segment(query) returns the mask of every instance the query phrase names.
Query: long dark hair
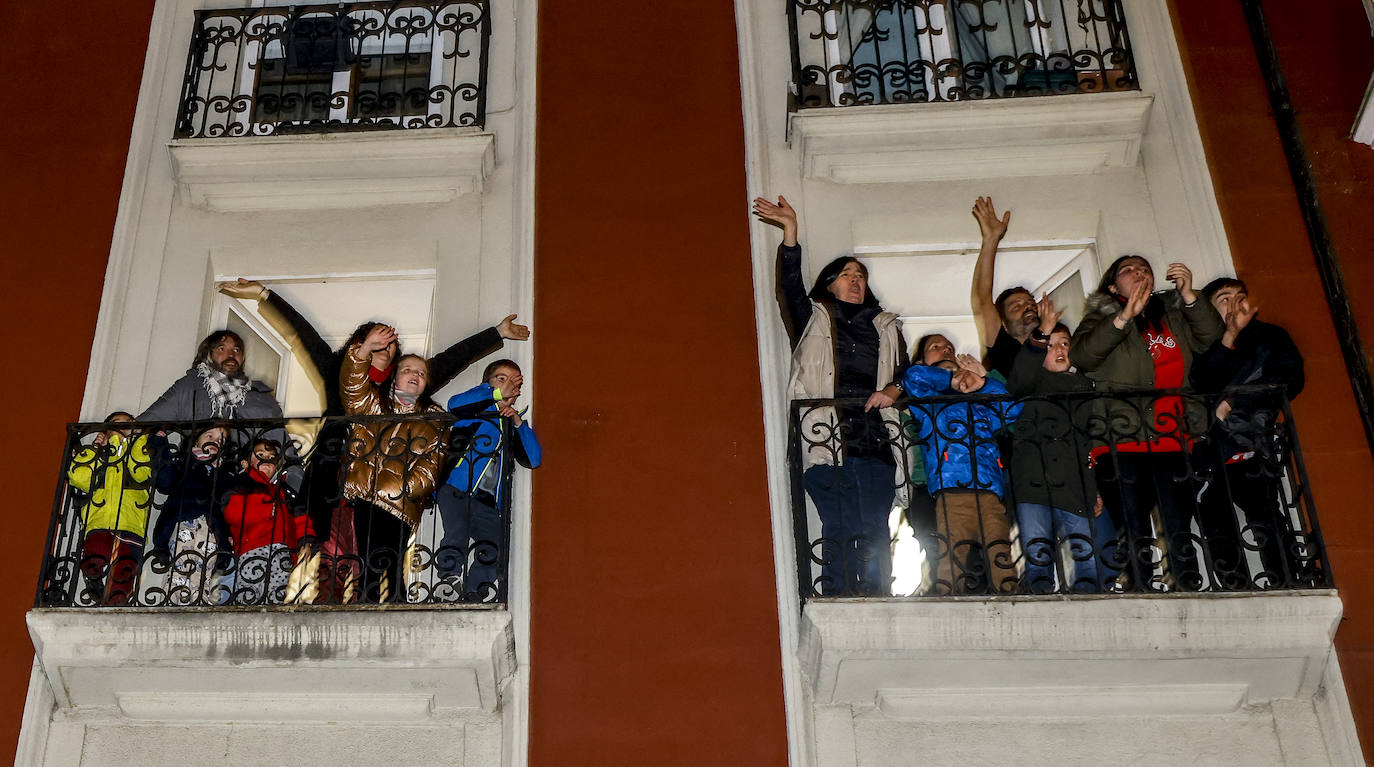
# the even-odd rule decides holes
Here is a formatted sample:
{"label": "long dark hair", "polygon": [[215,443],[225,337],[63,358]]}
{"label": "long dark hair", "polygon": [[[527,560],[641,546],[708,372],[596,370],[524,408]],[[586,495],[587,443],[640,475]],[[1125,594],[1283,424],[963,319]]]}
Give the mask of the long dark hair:
{"label": "long dark hair", "polygon": [[[1127,254],[1119,257],[1105,270],[1096,292],[1111,298],[1123,306],[1128,299],[1114,290],[1118,272],[1123,263],[1131,259],[1141,260],[1153,274],[1153,268],[1145,257],[1138,254]],[[1166,307],[1159,295],[1151,295],[1142,313],[1132,320],[1140,327],[1157,331],[1162,329]]]}
{"label": "long dark hair", "polygon": [[853,256],[842,256],[834,259],[825,266],[819,273],[811,290],[808,295],[811,299],[825,303],[833,303],[837,300],[828,290],[829,285],[834,282],[849,263],[854,262],[861,269],[866,281],[865,298],[862,305],[868,307],[881,308],[880,304],[873,292],[871,285],[867,285],[868,271],[867,266]]}

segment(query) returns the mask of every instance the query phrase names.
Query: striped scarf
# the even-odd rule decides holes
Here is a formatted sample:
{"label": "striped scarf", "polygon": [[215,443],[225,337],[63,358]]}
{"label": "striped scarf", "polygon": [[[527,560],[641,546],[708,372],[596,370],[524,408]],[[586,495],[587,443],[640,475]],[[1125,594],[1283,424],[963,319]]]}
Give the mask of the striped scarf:
{"label": "striped scarf", "polygon": [[196,369],[207,392],[211,405],[211,417],[233,418],[237,408],[243,404],[251,385],[250,379],[243,375],[234,377],[212,368],[205,361],[197,364]]}

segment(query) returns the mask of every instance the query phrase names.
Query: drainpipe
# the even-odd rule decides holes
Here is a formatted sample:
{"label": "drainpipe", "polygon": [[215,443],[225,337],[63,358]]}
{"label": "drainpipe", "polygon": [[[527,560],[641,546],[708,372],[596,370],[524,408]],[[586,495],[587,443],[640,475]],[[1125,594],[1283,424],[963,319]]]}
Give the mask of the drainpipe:
{"label": "drainpipe", "polygon": [[1370,450],[1374,453],[1374,387],[1371,383],[1370,367],[1359,334],[1359,329],[1350,306],[1336,251],[1328,230],[1294,110],[1284,78],[1278,55],[1268,31],[1261,0],[1240,0],[1254,47],[1265,81],[1274,118],[1283,147],[1340,346]]}

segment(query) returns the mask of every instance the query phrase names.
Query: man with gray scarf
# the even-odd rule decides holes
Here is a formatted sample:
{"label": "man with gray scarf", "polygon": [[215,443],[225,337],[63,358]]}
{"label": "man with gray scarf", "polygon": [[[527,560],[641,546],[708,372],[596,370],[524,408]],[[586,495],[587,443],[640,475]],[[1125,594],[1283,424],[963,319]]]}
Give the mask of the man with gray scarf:
{"label": "man with gray scarf", "polygon": [[[282,419],[282,411],[269,386],[261,381],[249,379],[243,370],[244,358],[242,339],[232,330],[220,330],[209,335],[199,345],[191,368],[137,418],[142,422],[206,420]],[[283,427],[277,426],[249,436],[248,440],[259,437],[276,440],[286,447],[285,476],[287,484],[298,490],[301,471],[294,444]]]}

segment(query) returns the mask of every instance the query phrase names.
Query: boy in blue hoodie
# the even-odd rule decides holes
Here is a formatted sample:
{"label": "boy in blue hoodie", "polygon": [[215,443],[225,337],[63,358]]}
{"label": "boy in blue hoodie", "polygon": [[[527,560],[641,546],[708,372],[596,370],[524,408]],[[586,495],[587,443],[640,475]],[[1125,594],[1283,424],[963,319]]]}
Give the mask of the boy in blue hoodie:
{"label": "boy in blue hoodie", "polygon": [[[939,537],[934,594],[961,594],[976,590],[983,584],[993,592],[1015,591],[1017,580],[1010,549],[1010,529],[1002,499],[1004,492],[1002,465],[995,434],[1018,416],[1021,405],[1005,402],[962,402],[942,399],[936,402],[911,401],[908,406],[920,442],[929,490],[935,499]],[[1007,394],[1006,387],[990,377],[980,362],[970,355],[955,355],[953,346],[944,336],[933,334],[918,340],[916,362],[905,371],[904,390],[915,399],[972,394]],[[962,567],[971,553],[981,545],[985,566]],[[956,564],[965,571],[956,575]]]}
{"label": "boy in blue hoodie", "polygon": [[[501,594],[499,565],[502,559],[503,523],[500,510],[509,490],[505,485],[501,455],[507,438],[514,457],[522,466],[533,469],[541,464],[541,448],[534,430],[515,406],[523,385],[523,377],[517,364],[506,358],[489,364],[483,374],[484,383],[448,399],[447,408],[459,419],[453,424],[454,445],[466,435],[468,444],[436,496],[444,531],[436,564],[439,574],[447,579],[461,574],[471,552],[473,556],[463,585],[465,601],[480,601]],[[491,418],[489,414],[498,414],[500,419]]]}

